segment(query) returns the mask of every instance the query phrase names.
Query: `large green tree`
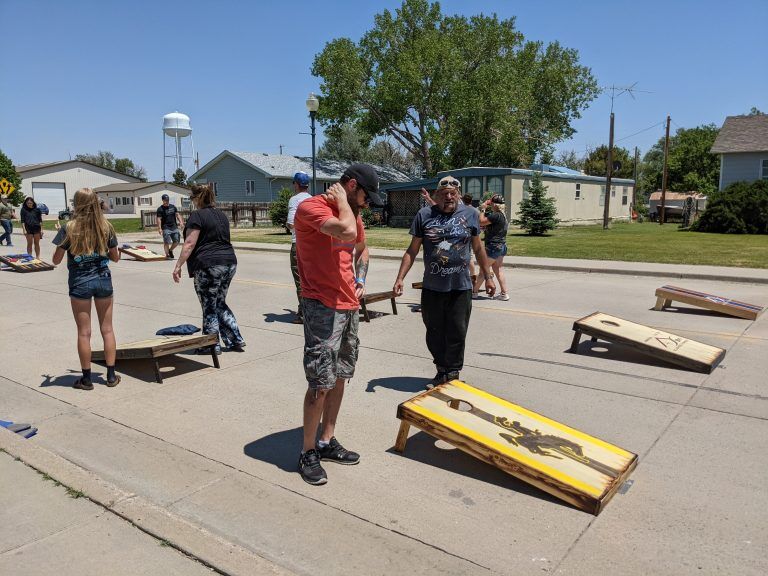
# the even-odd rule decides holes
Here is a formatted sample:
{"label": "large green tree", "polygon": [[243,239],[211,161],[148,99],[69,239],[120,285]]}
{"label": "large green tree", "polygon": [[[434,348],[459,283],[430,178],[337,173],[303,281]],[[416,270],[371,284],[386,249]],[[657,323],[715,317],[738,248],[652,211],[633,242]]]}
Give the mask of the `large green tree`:
{"label": "large green tree", "polygon": [[21,177],[17,172],[11,159],[0,150],[0,180],[5,179],[12,184],[15,188],[14,192],[8,195],[8,201],[15,206],[19,206],[24,201],[24,195],[20,188],[22,188]]}
{"label": "large green tree", "polygon": [[[589,175],[605,177],[607,174],[607,161],[608,145],[602,145],[590,151],[584,161],[583,168],[584,172]],[[615,166],[618,161],[621,165],[619,169],[613,171],[612,177],[632,179],[634,175],[634,161],[628,150],[622,147],[614,146],[612,156],[612,162]]]}
{"label": "large green tree", "polygon": [[329,130],[326,134],[326,139],[322,146],[318,149],[317,156],[320,159],[337,160],[347,162],[362,162],[365,158],[370,140],[370,138],[362,133],[355,125],[350,123],[337,126],[334,130]]}
{"label": "large green tree", "polygon": [[[720,164],[718,156],[709,152],[719,131],[713,123],[689,129],[681,128],[671,137],[668,156],[668,172],[667,189],[676,192],[695,191],[709,195],[718,189]],[[639,187],[645,195],[662,188],[664,144],[663,137],[643,157],[639,182]]]}
{"label": "large green tree", "polygon": [[146,170],[141,166],[137,165],[131,160],[127,158],[117,158],[111,151],[99,151],[95,154],[77,154],[74,159],[87,162],[131,176],[138,178],[143,181],[147,180]]}
{"label": "large green tree", "polygon": [[407,0],[393,13],[387,10],[375,16],[373,26],[357,43],[345,37],[330,41],[314,60],[312,73],[322,79],[319,120],[331,132],[348,122],[356,123],[370,138],[387,135],[419,161],[429,175],[444,168],[476,164],[525,166],[540,152],[574,133],[571,123],[598,93],[597,84],[589,69],[579,64],[578,53],[555,43],[526,42],[515,26],[514,18],[501,20],[495,16],[443,16],[439,4],[421,0]]}

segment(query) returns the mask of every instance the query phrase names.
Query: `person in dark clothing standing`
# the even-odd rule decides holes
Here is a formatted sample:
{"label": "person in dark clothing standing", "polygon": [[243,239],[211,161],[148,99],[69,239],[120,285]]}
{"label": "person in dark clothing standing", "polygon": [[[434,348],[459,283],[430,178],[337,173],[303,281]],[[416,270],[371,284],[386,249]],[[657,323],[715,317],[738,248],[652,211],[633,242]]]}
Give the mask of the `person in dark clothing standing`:
{"label": "person in dark clothing standing", "polygon": [[180,234],[179,227],[184,227],[184,222],[175,205],[170,204],[169,197],[166,193],[161,196],[162,204],[158,209],[156,214],[158,227],[158,232],[163,238],[165,255],[169,259],[174,259],[173,250],[177,247],[180,242]]}
{"label": "person in dark clothing standing", "polygon": [[[242,352],[245,342],[242,337],[235,317],[225,301],[229,286],[236,272],[237,260],[230,239],[230,224],[225,214],[214,207],[214,194],[210,185],[197,185],[192,187],[191,199],[196,209],[188,218],[184,231],[184,245],[172,275],[175,282],[180,283],[182,267],[186,262],[189,276],[194,279],[194,286],[202,307],[203,321],[203,334],[218,334],[226,350]],[[221,353],[221,347],[217,343],[216,354]],[[210,350],[200,350],[199,353],[208,354]]]}
{"label": "person in dark clothing standing", "polygon": [[474,251],[480,268],[479,273],[485,280],[487,294],[493,297],[495,286],[485,251],[479,237],[480,226],[478,211],[460,202],[460,182],[450,175],[441,179],[434,195],[435,205],[422,208],[417,214],[411,227],[412,240],[402,259],[400,267],[393,289],[396,295],[402,295],[404,279],[423,245],[425,267],[421,300],[422,318],[426,328],[426,342],[437,369],[437,375],[428,383],[427,388],[458,378],[463,365],[466,335],[472,307],[472,284],[469,272],[470,248]]}
{"label": "person in dark clothing standing", "polygon": [[20,211],[20,218],[23,232],[27,241],[27,253],[31,255],[34,242],[35,257],[39,259],[41,251],[40,248],[40,241],[43,237],[42,222],[42,213],[32,197],[27,197],[24,202]]}

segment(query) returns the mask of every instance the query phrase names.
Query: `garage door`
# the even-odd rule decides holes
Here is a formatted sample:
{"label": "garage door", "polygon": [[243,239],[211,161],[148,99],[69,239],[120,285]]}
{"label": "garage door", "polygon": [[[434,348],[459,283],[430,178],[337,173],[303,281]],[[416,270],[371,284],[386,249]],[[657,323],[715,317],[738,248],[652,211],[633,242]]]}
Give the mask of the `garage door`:
{"label": "garage door", "polygon": [[48,206],[50,215],[58,215],[58,212],[66,209],[65,183],[40,183],[32,182],[32,195],[36,203],[42,203]]}

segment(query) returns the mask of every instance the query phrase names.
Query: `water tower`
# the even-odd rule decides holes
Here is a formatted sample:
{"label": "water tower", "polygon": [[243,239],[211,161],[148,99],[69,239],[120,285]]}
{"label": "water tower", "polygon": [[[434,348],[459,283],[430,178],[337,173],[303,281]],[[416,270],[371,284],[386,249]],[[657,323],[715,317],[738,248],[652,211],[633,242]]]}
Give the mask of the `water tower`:
{"label": "water tower", "polygon": [[[194,143],[192,136],[192,130],[189,116],[177,111],[163,116],[164,165],[163,179],[167,181],[173,178],[168,178],[168,174],[166,168],[166,159],[173,158],[174,171],[179,168],[185,169],[184,170],[188,177],[196,171],[194,161],[195,156]],[[173,140],[173,147],[170,154],[168,144],[169,140]],[[187,160],[187,169],[184,168],[185,160]],[[188,138],[188,145],[185,144]]]}

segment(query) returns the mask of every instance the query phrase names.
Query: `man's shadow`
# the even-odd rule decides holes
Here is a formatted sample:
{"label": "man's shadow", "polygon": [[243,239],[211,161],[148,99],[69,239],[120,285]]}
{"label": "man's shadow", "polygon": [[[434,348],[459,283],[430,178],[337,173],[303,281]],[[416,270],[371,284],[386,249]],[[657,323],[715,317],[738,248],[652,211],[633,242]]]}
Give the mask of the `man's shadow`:
{"label": "man's shadow", "polygon": [[283,471],[292,472],[296,471],[299,450],[303,441],[303,426],[278,432],[256,440],[245,445],[243,450],[245,455],[257,460],[272,464]]}
{"label": "man's shadow", "polygon": [[[40,375],[45,379],[40,383],[39,387],[51,387],[55,386],[71,388],[76,381],[82,376],[82,372],[75,370],[68,370],[68,374],[57,376],[53,376],[49,374]],[[92,372],[91,380],[94,385],[106,385],[106,372],[102,374]]]}
{"label": "man's shadow", "polygon": [[286,312],[284,314],[270,313],[263,313],[264,321],[268,323],[276,322],[287,323],[293,323],[294,318],[296,318],[296,313],[295,313],[289,309],[282,309]]}
{"label": "man's shadow", "polygon": [[426,385],[429,380],[428,378],[405,376],[399,377],[392,377],[376,378],[369,381],[365,392],[376,392],[375,387],[388,388],[397,391],[412,393],[423,391],[426,389]]}

